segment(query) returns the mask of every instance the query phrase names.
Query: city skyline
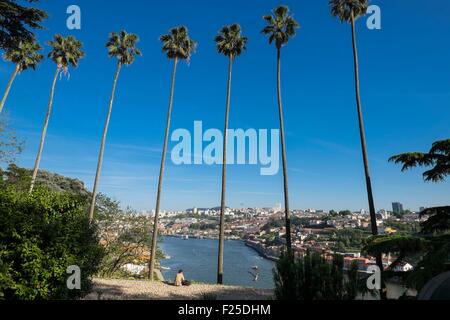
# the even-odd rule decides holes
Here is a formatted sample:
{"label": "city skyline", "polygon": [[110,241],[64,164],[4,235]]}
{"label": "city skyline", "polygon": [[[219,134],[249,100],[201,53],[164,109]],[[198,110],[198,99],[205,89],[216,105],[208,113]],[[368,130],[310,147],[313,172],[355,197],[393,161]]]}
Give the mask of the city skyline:
{"label": "city skyline", "polygon": [[[44,23],[48,30],[37,32],[40,42],[48,41],[54,33],[73,34],[84,43],[87,55],[78,68],[70,70],[70,79],[62,78],[57,84],[58,88],[41,168],[79,179],[92,189],[99,144],[115,63],[108,59],[104,46],[109,32],[124,28],[139,35],[144,56],[123,71],[106,148],[103,176],[100,181],[100,191],[137,210],[153,210],[155,201],[158,166],[163,142],[162,137],[170,80],[170,63],[160,51],[159,36],[175,25],[186,24],[199,47],[188,66],[180,65],[174,108],[172,130],[192,127],[195,120],[203,121],[206,128],[222,128],[226,60],[215,52],[213,37],[222,25],[238,21],[249,38],[248,51],[236,62],[230,128],[274,129],[278,128],[275,89],[275,52],[260,32],[264,24],[261,17],[277,5],[277,1],[239,3],[239,12],[232,9],[239,1],[233,0],[226,6],[216,5],[208,11],[201,3],[189,4],[177,0],[172,5],[143,3],[123,8],[121,16],[115,15],[115,6],[82,0],[77,3],[82,11],[82,30],[65,30],[66,8],[72,3],[64,0],[40,5],[53,17]],[[401,174],[400,167],[386,162],[390,156],[407,151],[426,151],[433,141],[448,137],[450,85],[449,63],[450,46],[444,36],[450,32],[447,22],[450,6],[441,2],[439,11],[432,5],[410,0],[406,16],[404,6],[384,1],[372,1],[382,9],[382,30],[368,30],[362,20],[357,23],[360,51],[362,97],[376,209],[389,208],[394,200],[414,209],[448,204],[449,183],[433,184],[423,182],[420,169]],[[311,3],[285,0],[302,27],[283,52],[283,79],[291,201],[291,208],[319,208],[325,210],[358,210],[367,206],[354,103],[350,38],[349,27],[330,17],[327,1]],[[25,72],[18,77],[5,108],[18,137],[26,140],[26,149],[18,158],[18,164],[30,168],[34,161],[49,91],[35,88],[36,79],[49,85],[54,66],[46,60],[35,72]],[[220,203],[220,166],[175,166],[169,160],[161,206],[167,210],[181,210],[195,205],[213,207]],[[282,176],[262,177],[258,168],[250,166],[229,166],[228,207],[267,207],[282,201]],[[13,68],[11,64],[2,61],[0,65],[0,87],[4,87]],[[420,17],[428,11],[433,18],[424,25]],[[150,11],[162,14],[149,19]]]}

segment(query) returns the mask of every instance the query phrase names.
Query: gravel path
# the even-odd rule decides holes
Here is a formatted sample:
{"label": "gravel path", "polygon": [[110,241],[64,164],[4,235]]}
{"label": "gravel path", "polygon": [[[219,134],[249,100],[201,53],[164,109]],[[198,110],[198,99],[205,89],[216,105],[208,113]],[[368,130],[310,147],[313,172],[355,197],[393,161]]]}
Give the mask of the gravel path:
{"label": "gravel path", "polygon": [[272,298],[273,294],[273,290],[267,290],[248,288],[233,286],[222,286],[206,284],[196,284],[186,287],[178,287],[160,282],[154,282],[134,280],[98,279],[94,279],[94,287],[91,293],[84,299],[89,300],[189,300],[267,300]]}

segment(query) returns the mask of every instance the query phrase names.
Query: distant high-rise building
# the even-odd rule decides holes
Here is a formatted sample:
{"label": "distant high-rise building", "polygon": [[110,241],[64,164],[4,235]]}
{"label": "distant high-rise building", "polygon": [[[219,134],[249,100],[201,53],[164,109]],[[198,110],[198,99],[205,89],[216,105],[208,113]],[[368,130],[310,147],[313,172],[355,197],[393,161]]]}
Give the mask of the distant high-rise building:
{"label": "distant high-rise building", "polygon": [[392,203],[393,212],[396,213],[402,213],[404,211],[403,206],[402,204],[398,202],[393,202],[395,203]]}

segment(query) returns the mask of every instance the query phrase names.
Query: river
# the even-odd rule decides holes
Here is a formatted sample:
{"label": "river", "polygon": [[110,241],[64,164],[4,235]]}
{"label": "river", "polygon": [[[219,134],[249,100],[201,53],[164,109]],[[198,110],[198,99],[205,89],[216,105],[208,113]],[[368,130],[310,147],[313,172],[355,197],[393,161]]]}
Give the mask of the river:
{"label": "river", "polygon": [[[163,275],[166,280],[173,281],[178,270],[183,269],[186,278],[197,282],[208,283],[216,283],[218,240],[202,239],[194,239],[184,240],[180,238],[172,237],[164,237],[159,245],[161,249],[168,258],[161,261]],[[267,289],[274,289],[273,274],[273,270],[275,263],[262,257],[254,250],[248,247],[241,241],[225,241],[224,266],[224,284]],[[406,290],[404,287],[393,283],[388,283],[388,296],[392,299],[398,299]],[[253,281],[254,279],[250,272],[254,273],[253,266],[258,266],[259,272],[259,277],[257,281]],[[367,295],[365,298],[369,300],[374,299]]]}
{"label": "river", "polygon": [[[164,237],[160,244],[160,248],[169,259],[162,260],[161,264],[163,268],[162,272],[165,279],[172,281],[179,269],[183,269],[186,279],[206,283],[216,283],[218,240],[202,239],[193,239],[185,240],[173,237]],[[224,262],[224,284],[269,289],[274,289],[273,274],[274,262],[261,257],[256,251],[248,247],[241,241],[225,241]],[[249,272],[256,273],[253,269],[256,265],[259,270],[259,277],[256,282],[253,277]]]}

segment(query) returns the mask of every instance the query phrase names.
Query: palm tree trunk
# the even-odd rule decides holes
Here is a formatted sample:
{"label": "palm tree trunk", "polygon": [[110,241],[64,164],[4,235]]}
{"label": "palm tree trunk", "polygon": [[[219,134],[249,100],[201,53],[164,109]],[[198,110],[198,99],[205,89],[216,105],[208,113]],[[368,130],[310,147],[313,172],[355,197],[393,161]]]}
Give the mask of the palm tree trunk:
{"label": "palm tree trunk", "polygon": [[362,111],[360,95],[359,75],[358,56],[356,41],[356,37],[355,24],[353,14],[352,16],[351,24],[352,28],[352,41],[354,57],[355,86],[357,108],[359,124],[362,152],[366,180],[366,184],[369,204],[369,209],[371,220],[371,227],[373,235],[378,235],[378,230],[376,222],[376,216],[373,197],[368,158],[364,128],[363,116]]}
{"label": "palm tree trunk", "polygon": [[59,74],[61,70],[61,66],[58,66],[55,73],[53,81],[49,100],[48,107],[41,137],[40,144],[36,159],[32,176],[29,192],[31,194],[33,191],[35,185],[36,179],[38,172],[44,144],[50,116],[53,102],[54,93],[58,75]]}
{"label": "palm tree trunk", "polygon": [[225,221],[226,199],[226,180],[227,158],[227,133],[229,121],[230,100],[231,94],[232,70],[233,61],[233,57],[231,55],[229,59],[228,76],[227,96],[226,105],[225,122],[224,129],[223,152],[222,177],[221,209],[220,218],[219,248],[218,253],[218,262],[217,283],[221,285],[223,284],[223,267],[224,245],[224,225]]}
{"label": "palm tree trunk", "polygon": [[[352,11],[351,19],[352,41],[354,61],[354,65],[355,87],[357,108],[362,152],[366,182],[367,193],[368,197],[370,217],[371,221],[371,229],[374,236],[378,235],[378,231],[375,208],[369,166],[366,142],[364,129],[364,125],[361,102],[360,94],[359,71],[358,53],[356,41],[356,36],[355,21],[354,16]],[[382,254],[378,254],[376,257],[377,265],[382,273],[383,267]],[[382,288],[381,293],[381,298],[385,298],[384,295],[384,288]]]}
{"label": "palm tree trunk", "polygon": [[155,214],[154,221],[153,230],[153,234],[150,254],[151,254],[149,266],[149,277],[152,282],[154,279],[154,274],[156,255],[157,246],[158,228],[159,215],[160,207],[160,202],[162,187],[165,164],[169,134],[171,117],[172,108],[175,85],[176,72],[177,68],[178,58],[174,58],[174,64],[172,78],[170,97],[166,126],[165,137],[160,169],[158,185],[157,194]]}
{"label": "palm tree trunk", "polygon": [[18,73],[20,69],[20,65],[18,64],[17,64],[13,73],[8,83],[2,100],[0,103],[0,114],[2,113],[3,109],[10,91],[12,84]]}
{"label": "palm tree trunk", "polygon": [[109,104],[108,112],[103,133],[98,162],[97,167],[93,189],[92,200],[89,213],[89,220],[91,224],[93,220],[96,202],[97,190],[98,184],[100,177],[104,152],[105,144],[109,125],[111,116],[114,99],[117,82],[120,72],[122,65],[119,61],[113,83],[112,91]]}
{"label": "palm tree trunk", "polygon": [[285,213],[286,241],[286,246],[289,253],[292,251],[291,228],[291,216],[289,206],[288,183],[287,161],[286,156],[285,136],[283,114],[283,110],[281,92],[281,48],[277,48],[277,90],[279,111],[280,133],[282,152],[283,177],[284,183],[284,191]]}

